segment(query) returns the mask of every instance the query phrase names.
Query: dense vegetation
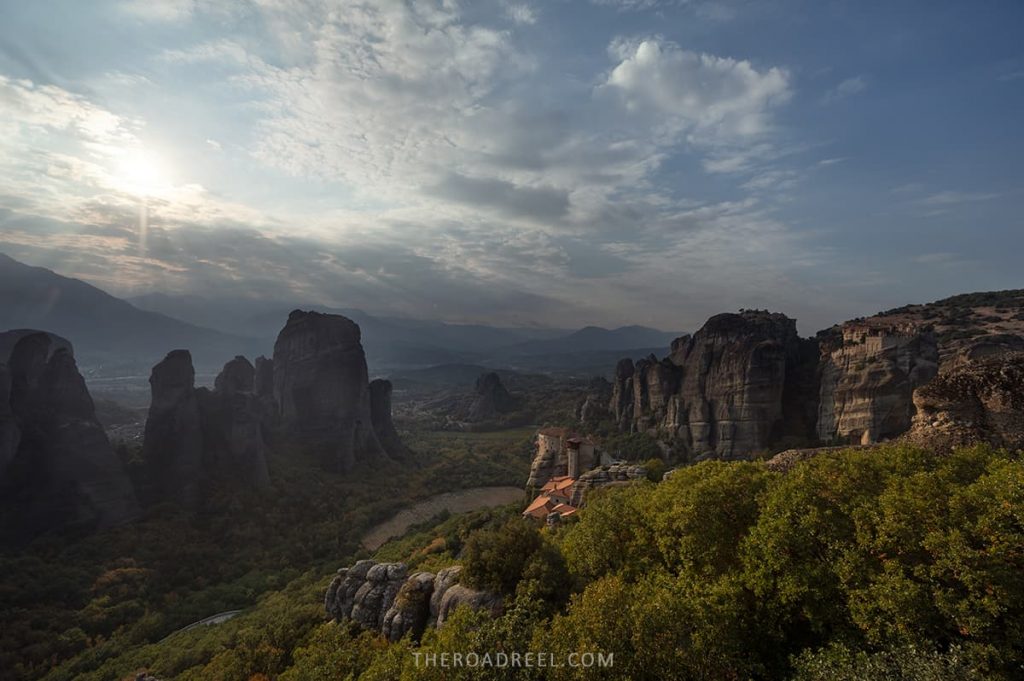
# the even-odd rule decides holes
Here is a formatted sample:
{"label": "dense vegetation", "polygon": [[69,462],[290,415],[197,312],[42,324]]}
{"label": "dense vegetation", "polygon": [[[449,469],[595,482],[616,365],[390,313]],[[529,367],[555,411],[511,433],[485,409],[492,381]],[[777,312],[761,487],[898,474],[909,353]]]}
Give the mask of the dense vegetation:
{"label": "dense vegetation", "polygon": [[[179,633],[163,643],[129,646],[119,633],[120,657],[102,667],[95,646],[46,678],[110,679],[146,666],[161,678],[296,681],[431,679],[850,679],[1015,679],[1024,676],[1024,464],[1019,455],[977,446],[942,457],[900,444],[872,450],[824,453],[780,475],[755,462],[706,462],[676,471],[659,484],[644,483],[594,494],[578,520],[551,532],[519,519],[514,508],[442,519],[380,549],[378,559],[407,560],[414,569],[436,570],[455,561],[464,564],[464,582],[502,592],[508,605],[502,618],[462,610],[440,630],[428,630],[418,647],[408,640],[390,646],[374,634],[323,621],[321,594],[330,576],[328,569],[314,568],[260,598],[256,606],[226,624]],[[440,669],[417,665],[415,653],[513,651],[610,652],[612,668]]]}
{"label": "dense vegetation", "polygon": [[[252,606],[261,595],[287,588],[269,598],[270,605],[288,603],[280,614],[264,613],[267,636],[280,627],[303,632],[320,619],[319,594],[324,576],[364,553],[358,544],[364,532],[409,502],[439,492],[476,486],[521,484],[529,467],[531,430],[483,434],[439,433],[402,433],[418,455],[418,468],[371,467],[343,476],[326,475],[312,461],[276,445],[271,461],[272,489],[261,496],[222,488],[213,494],[202,514],[179,514],[169,506],[151,508],[141,522],[83,538],[55,535],[41,538],[29,546],[0,553],[0,610],[4,618],[0,637],[0,679],[53,678],[115,678],[150,662],[147,647],[183,626],[219,612]],[[209,661],[209,641],[197,642],[204,632],[188,632],[172,639],[171,649],[182,641],[181,659],[166,668],[178,671]]]}

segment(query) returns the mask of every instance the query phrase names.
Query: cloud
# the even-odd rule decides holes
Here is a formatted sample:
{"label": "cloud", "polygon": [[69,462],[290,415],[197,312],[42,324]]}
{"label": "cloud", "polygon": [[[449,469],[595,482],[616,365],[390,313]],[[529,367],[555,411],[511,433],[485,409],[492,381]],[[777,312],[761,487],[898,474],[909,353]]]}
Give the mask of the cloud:
{"label": "cloud", "polygon": [[999,197],[999,194],[993,193],[977,193],[954,191],[942,191],[920,199],[916,202],[926,206],[947,206],[968,203],[982,202],[992,200]]}
{"label": "cloud", "polygon": [[537,13],[535,9],[529,5],[517,3],[511,3],[506,6],[506,16],[516,24],[521,25],[534,25],[537,21]]}
{"label": "cloud", "polygon": [[145,21],[178,23],[191,19],[197,10],[198,0],[124,0],[120,6],[122,11],[131,16]]}
{"label": "cloud", "polygon": [[925,264],[947,264],[955,261],[959,258],[956,254],[945,252],[935,252],[933,253],[925,253],[917,255],[913,257],[914,262]]}
{"label": "cloud", "polygon": [[[456,3],[361,3],[335,12],[327,3],[265,0],[246,6],[246,22],[214,24],[203,42],[158,50],[145,65],[154,87],[188,89],[188,105],[199,101],[220,118],[198,122],[191,133],[204,158],[241,174],[237,182],[206,186],[189,178],[141,200],[125,191],[111,163],[119,149],[139,146],[150,124],[66,91],[53,91],[32,107],[33,115],[15,112],[0,121],[19,121],[9,143],[20,145],[11,163],[27,170],[5,189],[23,202],[0,201],[18,214],[2,236],[7,246],[43,265],[77,252],[67,268],[119,293],[152,290],[261,296],[467,321],[568,323],[570,319],[606,325],[633,321],[691,327],[738,295],[755,307],[770,285],[779,284],[774,308],[791,300],[806,306],[806,288],[796,277],[825,258],[772,213],[771,201],[800,178],[779,160],[794,153],[775,120],[794,90],[789,71],[780,66],[691,51],[663,38],[611,39],[585,60],[560,61],[558,50],[541,53],[522,36],[534,12],[505,13],[512,5],[496,2],[489,12]],[[727,198],[702,198],[684,183],[662,177],[664,167],[681,161],[731,187]],[[216,9],[196,2],[187,13],[163,12],[163,23],[203,20]],[[21,102],[41,87],[23,83],[2,96]],[[679,310],[679,290],[704,300],[692,310]],[[138,226],[141,202],[146,205],[148,237],[141,248]],[[279,183],[300,188],[294,196],[273,195]],[[31,123],[63,108],[70,110],[50,123]],[[93,154],[90,145],[105,143],[111,154]]]}
{"label": "cloud", "polygon": [[433,188],[436,195],[461,203],[485,205],[495,207],[510,217],[521,216],[531,217],[540,220],[555,221],[567,215],[569,203],[567,192],[552,188],[518,186],[512,183],[490,178],[472,178],[450,172]]}
{"label": "cloud", "polygon": [[787,100],[791,95],[788,71],[777,67],[758,70],[748,61],[687,51],[670,42],[655,38],[638,41],[619,40],[612,44],[610,50],[620,61],[611,71],[601,89],[620,101],[627,111],[654,122],[668,135],[690,132],[702,141],[724,141],[753,137],[769,130],[771,109]]}
{"label": "cloud", "polygon": [[857,94],[864,91],[868,87],[868,83],[864,76],[855,76],[842,81],[837,86],[825,93],[822,99],[822,103],[827,104],[835,102]]}

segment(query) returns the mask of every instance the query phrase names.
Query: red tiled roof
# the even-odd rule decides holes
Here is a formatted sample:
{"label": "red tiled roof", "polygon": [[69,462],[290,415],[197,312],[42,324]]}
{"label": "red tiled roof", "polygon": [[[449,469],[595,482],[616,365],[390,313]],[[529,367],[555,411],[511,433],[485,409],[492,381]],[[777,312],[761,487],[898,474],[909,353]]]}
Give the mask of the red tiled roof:
{"label": "red tiled roof", "polygon": [[532,515],[538,517],[546,517],[547,514],[555,504],[550,498],[545,495],[540,495],[524,510],[523,515]]}
{"label": "red tiled roof", "polygon": [[577,511],[577,508],[565,503],[562,503],[557,505],[552,508],[552,512],[556,512],[563,516],[571,515]]}

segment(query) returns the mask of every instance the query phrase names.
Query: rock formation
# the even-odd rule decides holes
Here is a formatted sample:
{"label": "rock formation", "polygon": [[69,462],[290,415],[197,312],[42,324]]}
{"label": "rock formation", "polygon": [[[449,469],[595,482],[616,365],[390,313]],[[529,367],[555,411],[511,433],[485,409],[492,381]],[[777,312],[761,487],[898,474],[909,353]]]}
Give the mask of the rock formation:
{"label": "rock formation", "polygon": [[[327,468],[338,471],[347,471],[358,461],[385,458],[388,453],[374,429],[367,367],[358,325],[343,316],[294,310],[275,342],[273,362],[274,393],[282,426],[291,437],[316,447],[322,453]],[[378,415],[378,422],[383,421],[383,415]]]}
{"label": "rock formation", "polygon": [[501,414],[511,411],[515,408],[515,401],[507,391],[502,383],[498,374],[493,371],[479,375],[475,385],[474,397],[468,411],[467,420],[474,422],[486,421],[495,418]]}
{"label": "rock formation", "polygon": [[173,350],[151,370],[151,401],[145,428],[143,451],[149,482],[149,499],[156,501],[175,501],[190,509],[197,506],[200,500],[200,487],[203,470],[203,424],[194,383],[195,374],[190,353],[186,350]]}
{"label": "rock formation", "polygon": [[910,426],[914,411],[912,398],[913,390],[931,380],[938,372],[938,350],[934,335],[915,325],[892,326],[883,321],[871,323],[867,321],[848,323],[837,329],[819,335],[821,352],[819,405],[816,434],[821,441],[868,444],[895,437],[905,432]]}
{"label": "rock formation", "polygon": [[151,403],[144,436],[143,454],[147,469],[152,500],[174,501],[188,508],[196,508],[201,500],[203,481],[209,477],[237,480],[251,487],[263,488],[270,484],[267,466],[267,449],[263,429],[263,410],[254,389],[255,369],[246,358],[239,356],[228,362],[216,379],[214,391],[194,387],[195,374],[190,353],[185,350],[174,350],[153,368],[151,376]]}
{"label": "rock formation", "polygon": [[11,374],[4,362],[0,367],[0,476],[14,458],[20,441],[20,433],[10,401],[11,391]]}
{"label": "rock formation", "polygon": [[392,421],[392,385],[390,381],[383,379],[375,379],[369,383],[370,409],[373,430],[385,451],[394,459],[407,460],[411,457],[411,453],[402,442]]}
{"label": "rock formation", "polygon": [[584,398],[577,409],[576,415],[578,420],[583,424],[591,425],[596,424],[610,417],[608,406],[612,398],[613,385],[602,377],[595,377],[588,386]]}
{"label": "rock formation", "polygon": [[647,470],[644,466],[632,464],[609,464],[584,473],[577,479],[571,490],[570,503],[574,508],[582,505],[586,496],[591,490],[601,487],[626,485],[639,480],[647,479]]}
{"label": "rock formation", "polygon": [[590,470],[599,460],[594,444],[589,439],[581,437],[564,427],[549,427],[540,430],[537,435],[535,454],[531,466],[527,487],[539,489],[553,477],[568,475],[574,477],[580,473]]}
{"label": "rock formation", "polygon": [[619,361],[610,409],[622,430],[655,432],[672,441],[682,454],[693,457],[739,458],[764,449],[782,436],[805,433],[811,427],[803,415],[807,410],[803,403],[785,399],[789,393],[799,392],[790,387],[806,381],[808,356],[807,343],[797,336],[795,322],[781,314],[747,310],[738,314],[723,314],[713,317],[692,337],[675,340],[668,358],[659,360],[653,356],[633,364],[628,360]]}
{"label": "rock formation", "polygon": [[44,531],[67,526],[106,527],[131,520],[138,514],[138,509],[131,483],[95,414],[94,406],[83,378],[77,368],[70,343],[64,339],[44,332],[22,330],[0,334],[0,494],[5,522],[2,531],[6,538],[24,540]]}
{"label": "rock formation", "polygon": [[1024,355],[1018,354],[983,360],[951,368],[914,392],[913,399],[916,410],[912,428],[907,437],[910,441],[938,449],[982,441],[1011,449],[1024,449]]}
{"label": "rock formation", "polygon": [[457,583],[461,566],[446,567],[436,575],[428,572],[418,572],[408,575],[406,566],[401,563],[377,563],[371,560],[361,560],[351,567],[340,569],[328,588],[325,597],[325,610],[331,618],[340,621],[349,620],[366,629],[378,631],[393,643],[411,633],[413,639],[417,641],[429,624],[440,626],[456,608],[463,605],[479,609],[487,609],[496,614],[501,610],[501,598],[493,594],[474,590]]}
{"label": "rock formation", "polygon": [[248,393],[253,393],[255,389],[255,381],[256,371],[252,363],[243,356],[237,356],[225,364],[221,371],[215,379],[214,390],[225,394]]}
{"label": "rock formation", "polygon": [[199,391],[204,430],[204,443],[205,465],[255,488],[262,489],[270,485],[267,463],[269,452],[264,431],[265,409],[254,390],[255,368],[244,356],[237,356],[226,364],[215,380],[215,389],[211,394],[203,389]]}

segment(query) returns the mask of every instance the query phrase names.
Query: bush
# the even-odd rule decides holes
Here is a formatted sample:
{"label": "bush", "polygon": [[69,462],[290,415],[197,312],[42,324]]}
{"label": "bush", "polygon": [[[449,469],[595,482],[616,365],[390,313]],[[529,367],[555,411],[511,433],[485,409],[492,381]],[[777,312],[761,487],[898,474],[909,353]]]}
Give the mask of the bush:
{"label": "bush", "polygon": [[527,566],[543,544],[541,534],[532,521],[516,517],[498,529],[480,531],[471,535],[464,548],[462,578],[469,586],[508,595],[514,592]]}

